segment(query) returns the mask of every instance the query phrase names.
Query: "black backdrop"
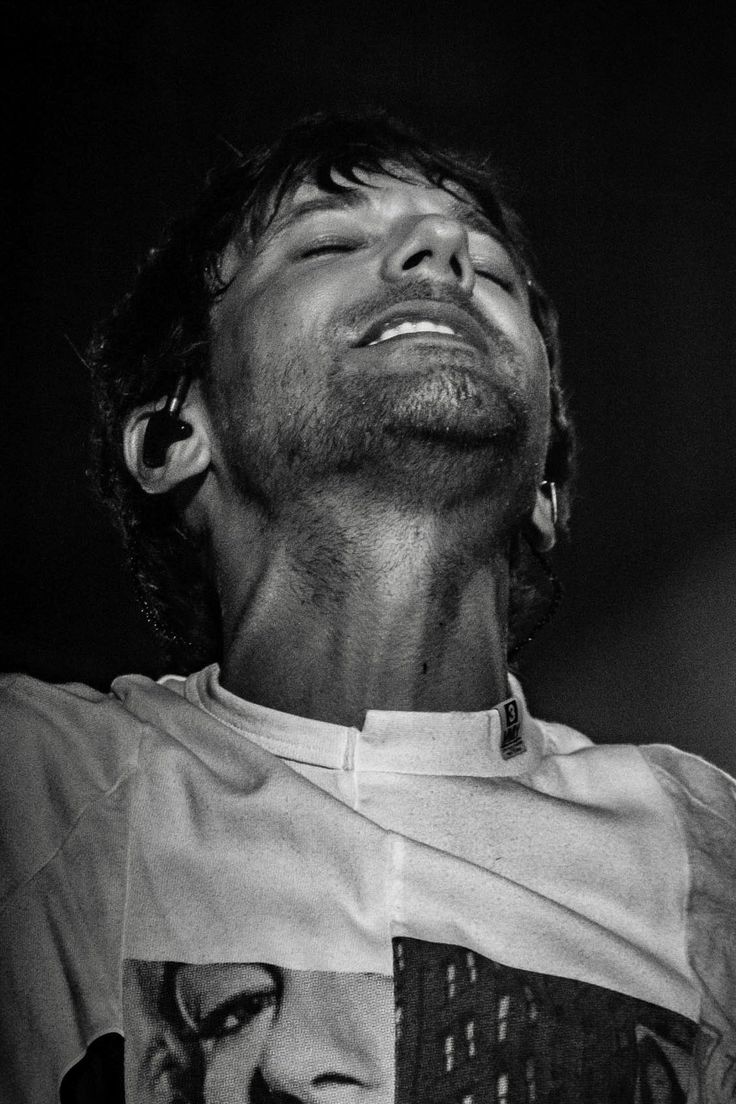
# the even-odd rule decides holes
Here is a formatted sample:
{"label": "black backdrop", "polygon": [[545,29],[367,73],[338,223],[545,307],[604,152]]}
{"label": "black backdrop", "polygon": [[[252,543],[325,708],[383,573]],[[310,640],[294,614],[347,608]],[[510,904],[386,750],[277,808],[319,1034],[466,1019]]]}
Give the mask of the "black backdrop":
{"label": "black backdrop", "polygon": [[238,145],[268,139],[276,126],[307,109],[372,103],[384,105],[442,140],[496,150],[516,173],[546,282],[562,310],[568,386],[582,435],[582,475],[571,541],[556,557],[568,594],[555,623],[529,649],[522,668],[530,701],[538,713],[573,723],[599,739],[666,740],[699,752],[735,772],[736,465],[734,94],[734,17],[729,3],[675,14],[676,5],[453,2],[433,4],[199,3],[194,0],[87,1],[18,6],[10,28],[5,112],[13,124],[6,305],[3,416],[3,666],[54,679],[83,679],[101,687],[122,670],[154,671],[153,652],[131,598],[115,540],[87,492],[84,475],[89,396],[85,374],[70,345],[83,347],[93,324],[127,287],[138,260],[167,215],[188,201],[223,139]]}

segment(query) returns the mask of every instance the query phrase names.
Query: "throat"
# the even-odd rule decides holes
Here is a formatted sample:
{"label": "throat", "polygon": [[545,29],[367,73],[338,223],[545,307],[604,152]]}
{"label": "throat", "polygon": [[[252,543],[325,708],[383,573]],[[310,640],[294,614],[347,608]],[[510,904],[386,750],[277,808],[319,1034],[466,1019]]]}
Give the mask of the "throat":
{"label": "throat", "polygon": [[335,564],[330,588],[315,587],[315,580],[284,558],[278,571],[272,566],[252,588],[227,636],[221,679],[224,687],[241,697],[286,713],[362,728],[367,710],[454,711],[472,712],[488,709],[507,696],[506,645],[507,566],[503,557],[464,573],[456,563],[438,571],[438,564],[415,550],[411,556],[403,545],[385,549],[369,563],[364,551],[360,562]]}

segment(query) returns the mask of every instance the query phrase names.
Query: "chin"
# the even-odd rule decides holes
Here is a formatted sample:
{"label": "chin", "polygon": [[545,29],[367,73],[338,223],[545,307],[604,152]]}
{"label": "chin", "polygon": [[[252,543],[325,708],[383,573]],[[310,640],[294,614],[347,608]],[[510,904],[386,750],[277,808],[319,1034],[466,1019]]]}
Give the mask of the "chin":
{"label": "chin", "polygon": [[459,360],[452,364],[426,365],[420,370],[381,376],[334,373],[329,390],[315,408],[306,404],[279,435],[278,446],[265,456],[262,443],[253,442],[242,462],[249,470],[260,456],[259,483],[267,500],[276,504],[329,485],[343,486],[351,481],[359,494],[403,508],[434,512],[486,503],[506,510],[524,498],[542,464],[545,445],[544,410],[536,417],[529,398],[515,383],[511,372],[501,364],[480,366]]}
{"label": "chin", "polygon": [[505,380],[500,384],[491,380],[487,374],[480,375],[463,370],[428,375],[414,381],[410,388],[405,387],[396,395],[392,410],[386,410],[383,424],[387,433],[398,438],[424,440],[429,445],[443,445],[448,449],[515,451],[515,447],[523,448],[530,435],[531,414],[523,397]]}
{"label": "chin", "polygon": [[350,474],[370,484],[373,490],[430,504],[477,497],[507,481],[516,482],[515,471],[527,467],[533,436],[533,419],[524,398],[506,378],[501,381],[466,365],[445,366],[441,369],[397,375],[377,383],[375,377],[355,380],[349,392],[340,388],[332,397],[330,427],[318,439],[311,437],[311,447],[321,456],[323,473],[336,461],[335,473]]}
{"label": "chin", "polygon": [[530,500],[530,489],[535,486],[538,466],[536,451],[527,448],[527,436],[518,424],[498,426],[495,432],[479,432],[477,427],[458,424],[449,427],[414,423],[390,429],[374,436],[371,449],[349,464],[351,475],[374,501],[380,499],[396,507],[435,514],[487,508],[493,512],[497,530],[504,528],[505,522],[497,514],[523,516]]}

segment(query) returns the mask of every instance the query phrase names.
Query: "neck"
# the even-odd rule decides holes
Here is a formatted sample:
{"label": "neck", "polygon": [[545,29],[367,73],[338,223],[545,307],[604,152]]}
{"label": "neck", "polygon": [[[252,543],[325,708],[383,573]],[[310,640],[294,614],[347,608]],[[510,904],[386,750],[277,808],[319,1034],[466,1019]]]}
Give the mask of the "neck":
{"label": "neck", "polygon": [[[486,537],[474,541],[458,519],[410,518],[383,510],[371,517],[362,503],[359,517],[314,516],[308,532],[284,518],[262,530],[256,556],[251,531],[247,543],[237,539],[230,526],[226,543],[216,549],[225,636],[222,685],[245,699],[296,715],[361,727],[368,709],[427,711],[476,711],[488,709],[508,695],[506,666],[507,564],[502,551],[491,546]],[[247,547],[248,565],[242,564],[242,547]]]}

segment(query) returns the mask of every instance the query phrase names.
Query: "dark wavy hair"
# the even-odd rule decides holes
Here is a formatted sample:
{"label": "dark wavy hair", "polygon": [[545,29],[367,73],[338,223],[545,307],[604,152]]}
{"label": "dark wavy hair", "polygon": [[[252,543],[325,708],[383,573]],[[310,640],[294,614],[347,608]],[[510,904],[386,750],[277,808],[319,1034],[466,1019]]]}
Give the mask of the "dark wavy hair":
{"label": "dark wavy hair", "polygon": [[[357,172],[383,172],[399,177],[404,172],[418,174],[437,187],[464,187],[497,230],[530,288],[531,311],[547,348],[551,370],[551,434],[545,476],[557,484],[560,528],[567,524],[574,453],[573,433],[560,382],[560,351],[556,310],[534,277],[533,259],[521,220],[508,201],[499,174],[486,159],[436,146],[380,111],[357,114],[319,114],[297,121],[272,146],[234,157],[225,167],[211,173],[198,200],[187,214],[169,225],[160,243],[146,255],[133,288],[95,333],[87,352],[93,384],[94,422],[90,476],[121,531],[141,606],[162,647],[162,662],[184,673],[220,658],[221,638],[218,604],[202,539],[186,529],[177,494],[146,495],[128,472],[123,455],[123,428],[135,408],[170,394],[179,378],[208,380],[211,308],[226,288],[220,274],[220,260],[225,247],[235,239],[245,250],[257,243],[285,196],[300,183],[309,180],[330,193],[346,187],[335,182],[334,173],[355,184]],[[512,550],[511,644],[527,634],[539,588],[520,539]]]}

